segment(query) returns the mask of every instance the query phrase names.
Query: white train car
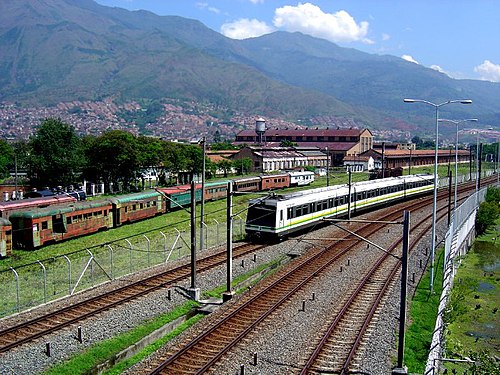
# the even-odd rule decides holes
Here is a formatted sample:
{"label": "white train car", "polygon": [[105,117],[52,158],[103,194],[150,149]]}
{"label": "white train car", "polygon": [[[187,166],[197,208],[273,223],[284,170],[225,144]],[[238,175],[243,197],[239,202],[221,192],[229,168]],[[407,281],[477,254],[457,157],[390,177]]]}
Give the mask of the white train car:
{"label": "white train car", "polygon": [[314,172],[308,171],[293,171],[288,173],[290,176],[290,186],[303,186],[308,185],[314,182],[315,176]]}
{"label": "white train car", "polygon": [[432,192],[435,178],[431,175],[410,175],[355,183],[351,184],[351,195],[349,203],[349,185],[342,185],[306,190],[284,195],[275,195],[254,199],[249,202],[246,224],[246,231],[250,238],[255,237],[270,237],[279,238],[317,223],[324,218],[346,216],[350,205],[351,213],[356,213],[362,210],[419,195]]}

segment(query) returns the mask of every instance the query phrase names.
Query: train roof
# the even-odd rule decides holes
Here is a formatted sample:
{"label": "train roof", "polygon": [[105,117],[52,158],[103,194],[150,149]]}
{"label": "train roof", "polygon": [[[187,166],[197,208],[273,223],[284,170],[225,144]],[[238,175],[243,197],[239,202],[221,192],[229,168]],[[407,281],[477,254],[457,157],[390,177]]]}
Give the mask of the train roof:
{"label": "train roof", "polygon": [[48,207],[42,208],[34,208],[30,210],[21,211],[15,212],[10,215],[10,218],[37,218],[56,215],[65,214],[77,211],[94,208],[99,208],[101,207],[106,208],[110,207],[111,203],[107,200],[94,200],[90,201],[78,201],[73,203],[69,205],[56,205]]}
{"label": "train roof", "polygon": [[138,193],[129,194],[121,196],[117,196],[108,198],[111,202],[116,204],[121,203],[126,203],[134,201],[139,201],[143,199],[151,198],[152,197],[159,196],[159,193],[155,190],[149,190],[151,191],[147,191]]}
{"label": "train roof", "polygon": [[74,197],[65,195],[52,195],[54,196],[43,197],[29,198],[18,200],[13,200],[4,202],[0,202],[0,212],[7,210],[16,210],[23,209],[31,207],[43,207],[51,205],[78,201]]}
{"label": "train roof", "polygon": [[[348,184],[344,184],[340,185],[335,185],[327,187],[322,187],[318,188],[301,190],[296,192],[285,194],[273,194],[264,198],[257,198],[250,200],[250,204],[260,201],[269,201],[270,204],[273,201],[284,201],[303,198],[306,199],[310,196],[325,193],[329,193],[337,195],[344,195],[348,194],[349,188]],[[419,175],[402,176],[396,177],[391,177],[383,179],[357,182],[352,184],[352,193],[378,188],[396,185],[402,181],[408,182],[433,179],[432,175],[419,174]]]}

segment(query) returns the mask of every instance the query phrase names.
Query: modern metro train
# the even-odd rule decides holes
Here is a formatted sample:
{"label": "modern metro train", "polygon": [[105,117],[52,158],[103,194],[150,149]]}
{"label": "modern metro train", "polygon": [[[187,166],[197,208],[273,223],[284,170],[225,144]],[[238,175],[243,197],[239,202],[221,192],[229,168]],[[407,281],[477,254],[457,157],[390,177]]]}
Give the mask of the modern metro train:
{"label": "modern metro train", "polygon": [[348,215],[348,208],[353,213],[418,195],[426,194],[432,191],[434,186],[434,175],[413,175],[409,176],[393,177],[378,180],[358,182],[351,185],[351,194],[349,203],[349,185],[342,185],[304,190],[289,194],[280,195],[274,193],[266,197],[249,200],[246,223],[246,232],[250,239],[257,240],[267,238],[278,239],[316,224],[325,218],[339,217]]}

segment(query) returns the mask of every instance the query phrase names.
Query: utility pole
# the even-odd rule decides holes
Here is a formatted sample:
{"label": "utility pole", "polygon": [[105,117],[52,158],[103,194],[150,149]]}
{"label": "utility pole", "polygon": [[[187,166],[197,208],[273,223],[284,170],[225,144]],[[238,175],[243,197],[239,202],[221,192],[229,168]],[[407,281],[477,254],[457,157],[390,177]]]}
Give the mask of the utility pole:
{"label": "utility pole", "polygon": [[204,136],[202,141],[203,145],[202,167],[201,186],[201,194],[200,217],[200,247],[199,245],[200,250],[203,250],[204,244],[204,211],[205,201],[204,197],[205,187],[206,160],[206,139]]}
{"label": "utility pole", "polygon": [[232,206],[233,184],[230,180],[227,187],[227,206],[226,212],[227,230],[227,234],[226,269],[226,292],[223,293],[223,302],[230,300],[234,294],[232,290],[232,263],[233,265],[232,256],[232,226],[233,228]]}
{"label": "utility pole", "polygon": [[194,179],[191,183],[191,216],[190,214],[191,222],[190,220],[191,226],[191,285],[188,292],[192,299],[198,301],[200,298],[200,289],[196,285],[196,192]]}

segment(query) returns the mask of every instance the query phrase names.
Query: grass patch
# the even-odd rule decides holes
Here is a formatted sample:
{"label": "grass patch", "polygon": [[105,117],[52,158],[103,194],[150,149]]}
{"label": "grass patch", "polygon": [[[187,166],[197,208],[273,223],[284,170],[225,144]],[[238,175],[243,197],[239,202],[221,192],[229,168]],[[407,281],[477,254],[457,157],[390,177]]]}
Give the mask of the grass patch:
{"label": "grass patch", "polygon": [[[137,342],[155,330],[172,321],[188,313],[198,303],[191,301],[171,312],[162,315],[130,331],[99,343],[78,354],[66,362],[56,365],[44,372],[44,375],[81,374],[86,374],[98,365],[104,362],[121,351]],[[108,375],[113,375],[122,373],[123,371],[142,360],[201,319],[204,315],[196,315],[162,338],[149,345],[139,352],[131,357],[116,364],[111,368],[102,373]],[[279,259],[259,266],[249,272],[234,279],[232,285],[236,286],[252,276],[258,274],[267,268],[274,269],[252,282],[257,283],[276,269],[281,261]],[[220,297],[225,290],[225,286],[221,286],[210,291],[205,292],[204,295],[209,297],[211,296]],[[245,288],[238,292],[246,290]]]}
{"label": "grass patch", "polygon": [[440,297],[442,290],[443,263],[444,249],[440,248],[436,253],[435,260],[434,291],[430,293],[430,269],[427,270],[420,281],[416,289],[415,294],[411,302],[408,314],[411,322],[406,331],[405,342],[404,361],[409,373],[422,373],[424,372],[436,320]]}
{"label": "grass patch", "polygon": [[[231,284],[233,288],[237,286],[251,277],[259,273],[268,268],[271,269],[270,270],[257,279],[253,280],[252,285],[254,285],[264,278],[267,277],[275,271],[281,262],[283,258],[277,259],[265,264],[260,265],[247,273],[241,275],[233,279]],[[210,297],[221,298],[223,293],[226,291],[226,286],[220,286],[202,294],[206,297]],[[236,290],[236,293],[239,294],[247,290],[247,288],[243,288]]]}
{"label": "grass patch", "polygon": [[118,375],[135,364],[139,362],[157,350],[166,343],[180,334],[190,327],[195,324],[206,316],[202,314],[198,314],[188,320],[167,335],[160,339],[149,345],[141,351],[133,356],[125,360],[120,362],[114,366],[103,373],[103,375]]}
{"label": "grass patch", "polygon": [[[150,321],[127,332],[89,347],[88,349],[65,362],[54,366],[44,372],[45,375],[80,374],[86,374],[96,366],[104,362],[116,354],[137,342],[152,332],[166,324],[178,318],[187,314],[198,303],[190,301],[183,305]],[[149,346],[132,358],[143,358],[160,346],[177,335],[200,319],[194,317],[170,333],[160,340]],[[130,363],[131,358],[123,362]],[[142,354],[142,357],[136,357]]]}
{"label": "grass patch", "polygon": [[[500,220],[496,220],[497,228],[489,231],[484,235],[477,238],[472,249],[463,260],[455,278],[453,289],[451,293],[448,311],[444,318],[447,324],[446,337],[446,358],[461,358],[468,357],[475,360],[480,360],[481,364],[474,366],[468,365],[470,371],[474,370],[478,374],[500,373],[500,365],[493,362],[492,357],[499,354],[500,348],[500,328],[498,323],[500,314],[498,310],[500,303],[500,279],[499,275],[500,263],[500,241],[496,240],[500,234],[499,228]],[[445,367],[461,375],[468,366],[448,363]]]}

